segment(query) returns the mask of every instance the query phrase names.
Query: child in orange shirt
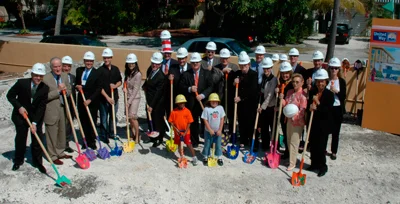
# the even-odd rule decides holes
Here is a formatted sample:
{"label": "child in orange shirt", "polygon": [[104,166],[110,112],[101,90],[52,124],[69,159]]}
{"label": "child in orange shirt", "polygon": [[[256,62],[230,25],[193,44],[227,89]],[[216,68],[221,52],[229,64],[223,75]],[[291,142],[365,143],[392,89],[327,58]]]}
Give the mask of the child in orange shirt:
{"label": "child in orange shirt", "polygon": [[[197,164],[197,158],[196,158],[194,150],[191,143],[190,136],[190,124],[194,121],[191,113],[190,110],[185,107],[186,99],[183,95],[180,94],[176,96],[175,100],[175,104],[177,104],[177,108],[174,109],[171,113],[168,122],[172,123],[172,127],[174,130],[175,135],[174,139],[174,143],[178,145],[180,150],[181,148],[181,141],[183,140],[186,145],[189,149],[192,154],[193,158],[192,163],[195,167]],[[180,157],[183,157],[183,152],[180,152]]]}

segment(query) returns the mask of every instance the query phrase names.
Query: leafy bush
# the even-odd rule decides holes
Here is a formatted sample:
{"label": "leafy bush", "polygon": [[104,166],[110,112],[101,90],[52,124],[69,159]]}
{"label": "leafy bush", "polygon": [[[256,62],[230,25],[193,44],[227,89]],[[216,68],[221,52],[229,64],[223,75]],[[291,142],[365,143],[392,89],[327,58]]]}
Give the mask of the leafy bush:
{"label": "leafy bush", "polygon": [[28,34],[31,32],[27,29],[21,29],[19,32],[19,34],[24,35],[24,34]]}

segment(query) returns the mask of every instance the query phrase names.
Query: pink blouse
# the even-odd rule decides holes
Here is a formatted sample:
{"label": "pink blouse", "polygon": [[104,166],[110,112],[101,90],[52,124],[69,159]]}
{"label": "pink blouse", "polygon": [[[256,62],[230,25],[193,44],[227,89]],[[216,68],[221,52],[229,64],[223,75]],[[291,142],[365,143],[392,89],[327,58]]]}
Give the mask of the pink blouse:
{"label": "pink blouse", "polygon": [[293,126],[304,126],[305,124],[305,111],[307,107],[307,99],[304,93],[302,88],[300,88],[296,93],[294,89],[289,90],[287,93],[286,97],[283,101],[282,105],[285,106],[288,104],[294,104],[298,106],[299,110],[298,114],[296,115],[291,119],[292,121]]}

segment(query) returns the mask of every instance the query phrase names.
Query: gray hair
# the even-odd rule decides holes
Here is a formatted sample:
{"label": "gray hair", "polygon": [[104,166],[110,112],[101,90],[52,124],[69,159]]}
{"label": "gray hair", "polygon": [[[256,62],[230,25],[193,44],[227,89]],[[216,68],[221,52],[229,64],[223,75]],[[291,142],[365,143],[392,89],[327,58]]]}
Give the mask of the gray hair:
{"label": "gray hair", "polygon": [[61,63],[61,58],[57,57],[54,57],[50,59],[50,68],[53,68],[52,62],[56,60],[59,60]]}

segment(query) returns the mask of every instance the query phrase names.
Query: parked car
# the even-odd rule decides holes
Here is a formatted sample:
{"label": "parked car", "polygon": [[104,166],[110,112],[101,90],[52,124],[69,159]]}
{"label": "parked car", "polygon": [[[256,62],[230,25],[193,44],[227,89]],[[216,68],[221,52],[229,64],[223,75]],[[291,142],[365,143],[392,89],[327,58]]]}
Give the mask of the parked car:
{"label": "parked car", "polygon": [[[94,37],[97,36],[97,32],[91,30],[79,28],[74,26],[66,25],[68,26],[62,26],[60,29],[60,33],[61,35],[72,34],[85,35],[89,35]],[[44,32],[42,35],[44,37],[54,36],[55,30],[56,29],[52,28]]]}
{"label": "parked car", "polygon": [[60,35],[56,36],[51,36],[43,38],[40,42],[43,43],[48,43],[65,44],[80,45],[93,46],[97,46],[106,47],[107,45],[106,43],[102,42],[96,38],[84,35]]}
{"label": "parked car", "polygon": [[[349,42],[351,38],[351,30],[354,28],[351,28],[349,24],[344,24],[338,23],[337,26],[336,43],[349,44]],[[332,29],[330,25],[326,33],[326,40],[328,40],[330,36],[331,30]]]}
{"label": "parked car", "polygon": [[216,54],[219,54],[220,50],[224,48],[226,48],[230,51],[232,56],[237,56],[239,55],[241,51],[246,51],[250,57],[254,57],[255,56],[254,51],[242,43],[236,40],[231,38],[209,37],[203,37],[199,38],[195,38],[187,41],[179,47],[185,47],[188,51],[189,52],[196,52],[203,53],[207,50],[205,48],[208,42],[211,41],[215,42],[217,46]]}

